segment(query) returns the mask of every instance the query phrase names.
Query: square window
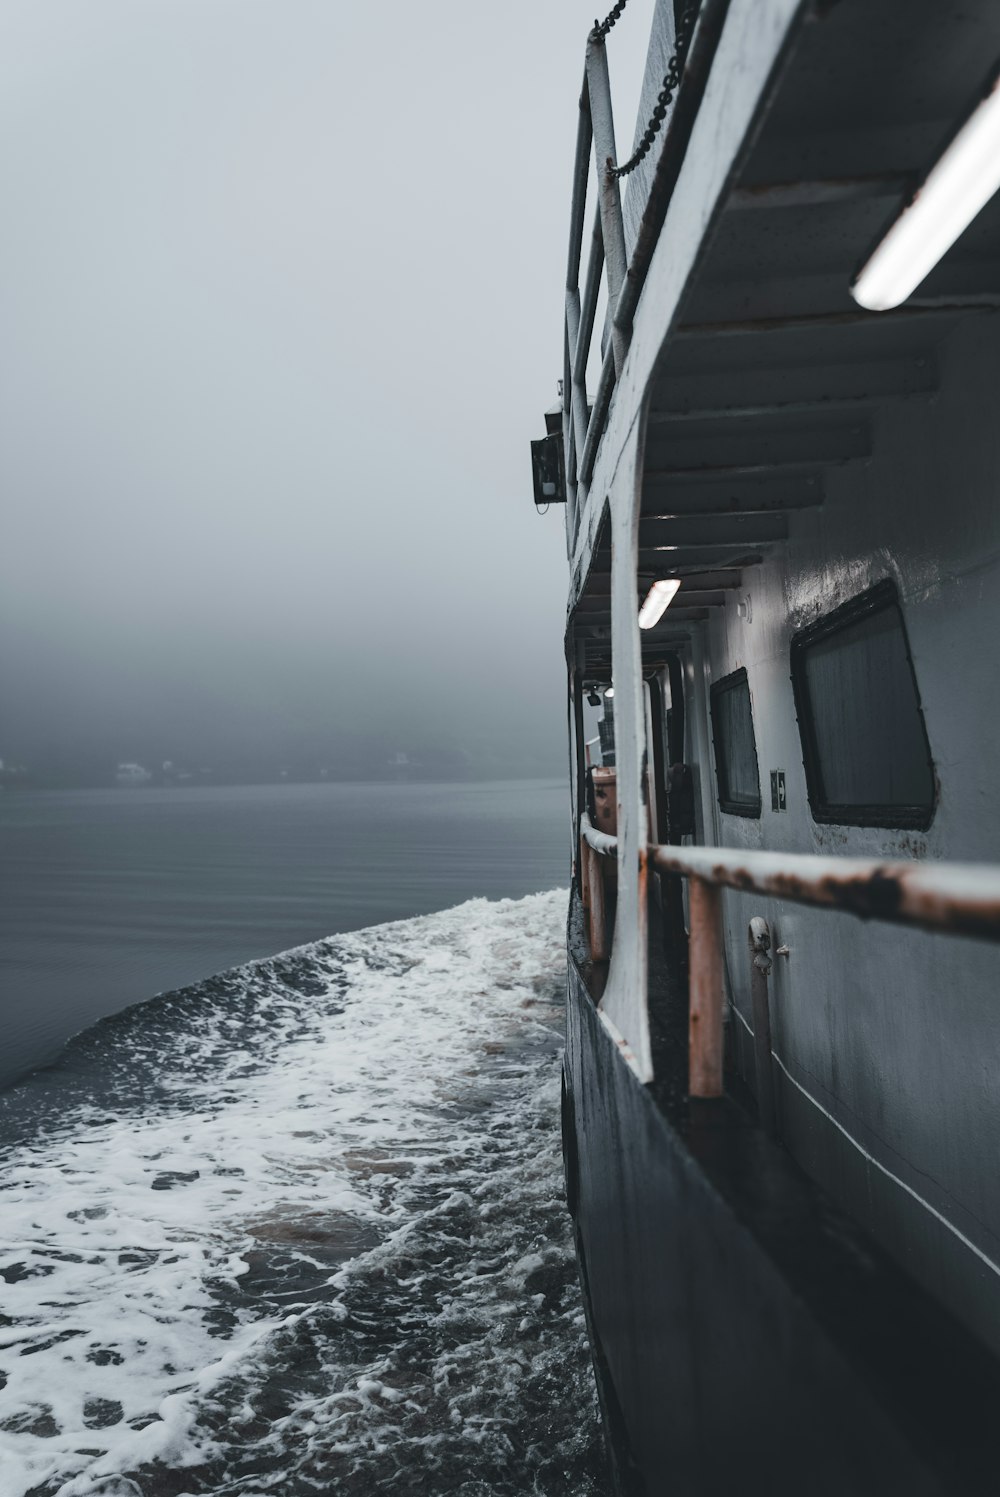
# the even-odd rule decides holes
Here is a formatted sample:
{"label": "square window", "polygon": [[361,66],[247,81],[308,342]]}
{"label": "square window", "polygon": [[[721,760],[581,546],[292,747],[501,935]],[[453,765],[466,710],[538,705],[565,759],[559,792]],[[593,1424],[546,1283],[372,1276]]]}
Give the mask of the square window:
{"label": "square window", "polygon": [[933,817],[935,802],[934,769],[898,597],[894,584],[886,581],[794,636],[791,651],[793,685],[802,741],[810,805],[815,820],[826,823],[926,828]]}
{"label": "square window", "polygon": [[747,671],[742,669],[712,685],[710,694],[713,738],[720,808],[726,813],[757,818],[761,816],[761,800],[758,765]]}

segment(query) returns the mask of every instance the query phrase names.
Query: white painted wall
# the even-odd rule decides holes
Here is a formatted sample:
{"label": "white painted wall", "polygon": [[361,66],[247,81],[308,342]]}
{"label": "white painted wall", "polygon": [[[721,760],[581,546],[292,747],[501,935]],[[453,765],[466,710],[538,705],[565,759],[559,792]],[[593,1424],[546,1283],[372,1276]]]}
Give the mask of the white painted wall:
{"label": "white painted wall", "polygon": [[[940,393],[932,400],[912,398],[887,407],[875,418],[872,460],[830,472],[824,508],[796,513],[782,553],[744,576],[753,604],[750,624],[737,617],[735,597],[707,635],[713,681],[745,665],[751,689],[763,804],[760,821],[716,812],[723,845],[851,855],[997,861],[1000,857],[1000,668],[1000,434],[994,409],[1000,382],[1000,316],[970,316],[952,335],[942,358]],[[792,955],[775,961],[772,1026],[789,1144],[802,1162],[862,1217],[876,1209],[878,1232],[912,1268],[1000,1345],[1000,1277],[975,1251],[1000,1264],[1000,987],[996,949],[979,942],[912,932],[752,896],[726,895],[727,957],[738,1011],[750,1022],[746,922],[757,913],[771,920],[775,945],[788,943]],[[927,833],[816,824],[810,814],[791,685],[789,649],[792,633],[887,576],[898,586],[940,790],[939,808]],[[769,772],[785,769],[788,811],[770,810]]]}

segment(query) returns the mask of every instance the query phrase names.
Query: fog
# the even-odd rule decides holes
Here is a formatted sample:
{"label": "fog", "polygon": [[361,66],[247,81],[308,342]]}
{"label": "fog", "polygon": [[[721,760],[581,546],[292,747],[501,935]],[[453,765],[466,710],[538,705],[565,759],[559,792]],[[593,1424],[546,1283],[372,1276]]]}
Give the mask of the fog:
{"label": "fog", "polygon": [[[528,448],[561,377],[562,295],[572,159],[585,37],[594,15],[588,0],[514,0],[501,6],[286,0],[5,0],[0,3],[0,175],[5,213],[0,242],[0,457],[4,513],[0,579],[0,756],[48,782],[110,775],[119,760],[229,766],[233,774],[383,759],[388,748],[433,762],[454,749],[474,773],[561,773],[565,764],[562,635],[567,582],[562,512],[534,513]],[[630,138],[652,3],[633,0],[608,42],[622,137]]]}

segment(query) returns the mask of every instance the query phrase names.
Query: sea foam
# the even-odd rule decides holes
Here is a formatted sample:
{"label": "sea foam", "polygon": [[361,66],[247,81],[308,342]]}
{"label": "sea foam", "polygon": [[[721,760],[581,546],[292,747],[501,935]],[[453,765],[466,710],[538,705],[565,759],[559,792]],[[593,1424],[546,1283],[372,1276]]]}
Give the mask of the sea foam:
{"label": "sea foam", "polygon": [[558,1109],[565,895],[557,892],[514,901],[473,901],[448,912],[334,937],[142,1005],[97,1026],[73,1045],[62,1074],[8,1097],[0,1238],[0,1492],[3,1497],[122,1497],[126,1494],[378,1492],[586,1494],[602,1489],[597,1422],[559,1162]]}

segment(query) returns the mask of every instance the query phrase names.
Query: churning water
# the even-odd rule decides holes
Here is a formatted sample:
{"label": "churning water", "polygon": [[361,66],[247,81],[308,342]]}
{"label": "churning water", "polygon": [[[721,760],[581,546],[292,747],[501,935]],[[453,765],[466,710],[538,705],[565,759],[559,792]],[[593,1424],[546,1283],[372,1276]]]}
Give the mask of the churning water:
{"label": "churning water", "polygon": [[5,1154],[0,1212],[0,1489],[5,1497],[177,1497],[181,1494],[467,1494],[599,1494],[605,1486],[594,1394],[561,1179],[558,1124],[566,895],[551,893],[458,908],[332,938],[254,963],[104,1020],[74,1041],[60,1065],[0,1098]]}

